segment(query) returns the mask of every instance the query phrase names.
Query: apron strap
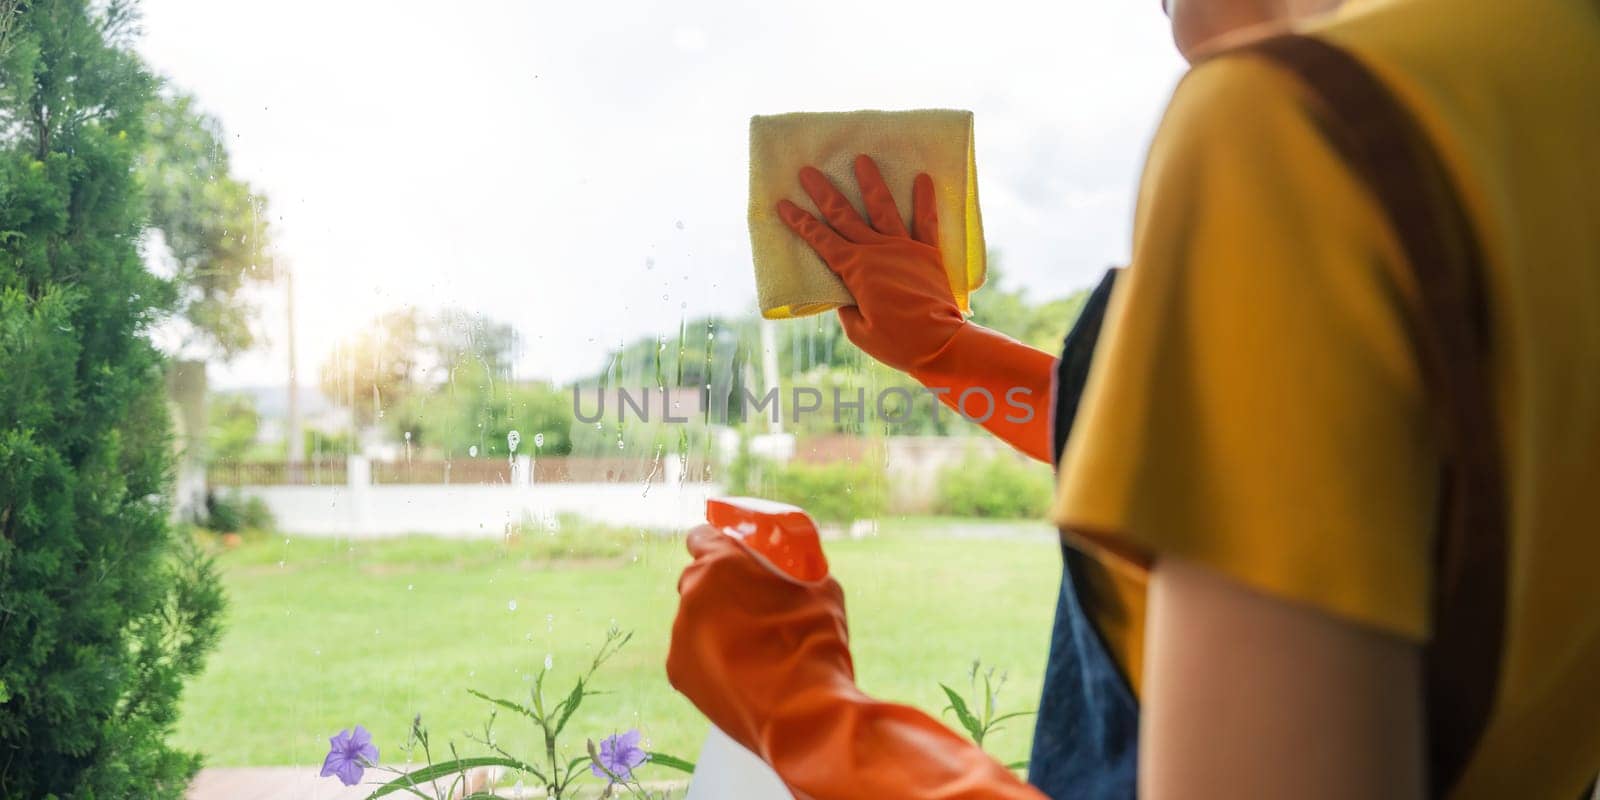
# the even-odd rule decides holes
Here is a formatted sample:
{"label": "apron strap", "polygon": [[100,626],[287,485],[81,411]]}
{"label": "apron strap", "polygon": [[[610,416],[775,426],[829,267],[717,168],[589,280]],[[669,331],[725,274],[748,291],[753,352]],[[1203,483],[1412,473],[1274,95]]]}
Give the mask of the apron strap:
{"label": "apron strap", "polygon": [[1430,784],[1434,796],[1446,796],[1458,783],[1493,712],[1499,682],[1506,623],[1508,505],[1490,371],[1491,337],[1484,283],[1488,278],[1480,242],[1448,172],[1415,119],[1375,75],[1348,51],[1309,36],[1285,35],[1243,48],[1295,73],[1316,97],[1332,143],[1373,194],[1400,244],[1420,299],[1408,327],[1437,429],[1442,474],[1432,593],[1433,632],[1425,651]]}

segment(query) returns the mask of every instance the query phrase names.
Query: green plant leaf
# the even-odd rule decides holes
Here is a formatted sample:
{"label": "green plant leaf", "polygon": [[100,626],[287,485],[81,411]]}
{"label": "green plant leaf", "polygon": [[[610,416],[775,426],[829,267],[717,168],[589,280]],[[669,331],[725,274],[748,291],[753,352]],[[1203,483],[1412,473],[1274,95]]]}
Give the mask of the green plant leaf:
{"label": "green plant leaf", "polygon": [[578,770],[581,766],[592,761],[591,757],[585,755],[573,759],[569,761],[565,769],[563,779],[563,783],[569,783]]}
{"label": "green plant leaf", "polygon": [[511,701],[492,697],[475,690],[467,689],[468,693],[479,698],[525,716],[534,721],[539,723],[539,718],[533,710],[520,705]]}
{"label": "green plant leaf", "polygon": [[990,730],[993,730],[995,725],[1005,720],[1013,718],[1033,715],[1035,711],[1018,711],[1004,714],[997,717],[990,721]]}
{"label": "green plant leaf", "polygon": [[981,746],[984,734],[984,730],[979,720],[971,713],[965,700],[957,691],[942,683],[940,685],[950,702],[946,709],[955,711],[958,720],[976,742]]}
{"label": "green plant leaf", "polygon": [[647,751],[648,761],[645,763],[661,766],[691,774],[695,771],[695,763],[668,754],[652,751]]}
{"label": "green plant leaf", "polygon": [[1029,765],[1029,760],[1026,759],[1012,762],[1003,765],[1009,770],[1018,771],[1027,769]]}
{"label": "green plant leaf", "polygon": [[552,735],[559,735],[582,701],[585,695],[583,679],[579,679],[571,692],[557,707],[558,718]]}
{"label": "green plant leaf", "polygon": [[366,797],[370,800],[403,790],[411,790],[416,784],[429,782],[468,769],[484,766],[501,766],[533,775],[543,782],[548,781],[538,770],[523,762],[514,759],[494,756],[458,759],[431,765],[398,777],[379,787]]}

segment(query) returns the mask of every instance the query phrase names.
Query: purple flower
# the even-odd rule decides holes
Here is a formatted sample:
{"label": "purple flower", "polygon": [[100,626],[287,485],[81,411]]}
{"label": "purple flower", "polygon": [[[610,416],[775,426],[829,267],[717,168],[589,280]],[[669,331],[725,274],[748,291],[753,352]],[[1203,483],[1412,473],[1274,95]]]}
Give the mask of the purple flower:
{"label": "purple flower", "polygon": [[330,738],[330,750],[326,757],[321,773],[322,778],[335,774],[344,785],[350,786],[359,783],[365,767],[375,764],[379,756],[378,750],[371,742],[371,735],[363,726],[357,725],[353,734],[347,729]]}
{"label": "purple flower", "polygon": [[649,757],[639,746],[640,730],[631,729],[623,733],[608,737],[599,742],[598,763],[591,763],[591,774],[603,778],[628,780],[632,778],[632,769],[644,763]]}

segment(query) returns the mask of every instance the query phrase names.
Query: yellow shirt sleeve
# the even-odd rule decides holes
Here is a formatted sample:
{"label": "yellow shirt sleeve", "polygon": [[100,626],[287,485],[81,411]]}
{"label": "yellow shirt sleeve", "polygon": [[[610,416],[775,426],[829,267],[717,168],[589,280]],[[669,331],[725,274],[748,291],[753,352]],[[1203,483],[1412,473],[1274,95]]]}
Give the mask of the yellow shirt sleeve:
{"label": "yellow shirt sleeve", "polygon": [[1316,105],[1294,76],[1247,55],[1201,64],[1179,86],[1153,145],[1139,196],[1133,264],[1116,292],[1062,467],[1054,514],[1058,525],[1117,551],[1200,562],[1258,590],[1413,639],[1426,638],[1437,466],[1403,311],[1411,296],[1396,243],[1369,193],[1327,142]]}

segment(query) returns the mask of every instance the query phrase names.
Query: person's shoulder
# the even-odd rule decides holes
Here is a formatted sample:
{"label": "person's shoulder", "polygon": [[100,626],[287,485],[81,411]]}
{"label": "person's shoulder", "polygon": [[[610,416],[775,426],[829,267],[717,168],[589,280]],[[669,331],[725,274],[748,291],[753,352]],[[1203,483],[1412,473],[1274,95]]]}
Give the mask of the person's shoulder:
{"label": "person's shoulder", "polygon": [[1294,76],[1247,46],[1207,57],[1197,62],[1181,80],[1174,94],[1168,114],[1198,123],[1214,125],[1224,121],[1247,123],[1277,105],[1298,103],[1303,94]]}
{"label": "person's shoulder", "polygon": [[1263,161],[1287,157],[1321,136],[1306,89],[1293,74],[1260,55],[1245,49],[1212,56],[1196,64],[1180,81],[1168,105],[1153,142],[1147,167],[1154,176],[1170,170],[1184,172],[1195,162],[1234,157]]}

